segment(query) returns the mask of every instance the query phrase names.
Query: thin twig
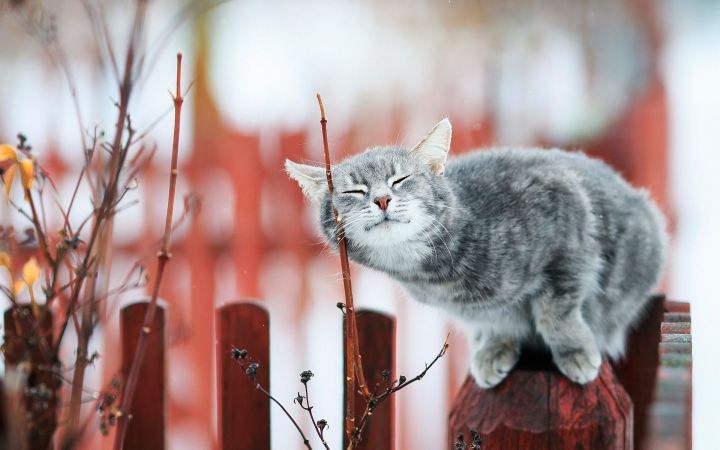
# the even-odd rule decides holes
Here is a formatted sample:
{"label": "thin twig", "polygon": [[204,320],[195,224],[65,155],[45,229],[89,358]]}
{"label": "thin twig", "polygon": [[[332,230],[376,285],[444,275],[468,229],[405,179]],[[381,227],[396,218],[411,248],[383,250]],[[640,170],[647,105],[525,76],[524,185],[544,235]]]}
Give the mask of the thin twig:
{"label": "thin twig", "polygon": [[286,415],[291,421],[301,436],[304,444],[308,450],[312,450],[309,441],[298,424],[292,416],[282,404],[276,398],[271,395],[269,391],[262,387],[261,384],[256,381],[256,388],[262,392],[271,400],[279,406]]}
{"label": "thin twig", "polygon": [[181,111],[184,98],[181,91],[181,73],[182,53],[177,53],[176,92],[172,99],[175,106],[175,117],[173,137],[172,154],[165,228],[162,246],[158,254],[157,272],[154,281],[151,298],[145,316],[144,321],[122,395],[121,409],[122,415],[119,419],[115,440],[114,449],[119,450],[123,448],[128,422],[129,412],[131,411],[134,394],[146,350],[154,319],[160,287],[165,267],[171,256],[170,252],[173,209],[177,176],[177,166],[179,143]]}
{"label": "thin twig", "polygon": [[361,441],[362,434],[369,420],[376,408],[394,393],[423,378],[434,364],[442,357],[444,356],[449,346],[448,342],[449,338],[449,333],[440,351],[430,363],[425,365],[425,369],[409,381],[402,378],[391,383],[383,393],[379,395],[372,394],[372,397],[367,402],[365,410],[358,425],[353,432],[352,438],[349,440],[348,450],[354,449]]}
{"label": "thin twig", "polygon": [[[57,356],[70,316],[69,312],[74,309],[79,297],[85,279],[91,271],[91,258],[93,248],[106,220],[110,215],[112,205],[117,194],[117,186],[127,153],[128,145],[122,146],[122,139],[128,119],[128,108],[133,86],[132,77],[136,53],[140,45],[147,6],[147,2],[138,2],[128,44],[124,70],[123,79],[119,86],[119,93],[118,114],[115,126],[115,133],[111,147],[111,152],[109,166],[110,178],[105,187],[101,205],[96,214],[85,256],[82,263],[77,269],[76,281],[68,303],[67,313],[58,335],[54,352]],[[128,144],[132,138],[132,130],[128,129]],[[101,176],[97,184],[102,182]]]}
{"label": "thin twig", "polygon": [[[119,86],[120,96],[115,134],[112,146],[109,166],[110,178],[106,187],[102,185],[102,177],[98,176],[97,190],[104,189],[100,206],[93,214],[93,225],[85,256],[81,265],[77,268],[75,281],[71,295],[66,308],[65,318],[56,341],[55,355],[57,355],[69,319],[75,317],[74,313],[86,277],[95,272],[92,267],[98,260],[95,244],[98,239],[102,241],[107,229],[107,222],[112,216],[112,210],[116,202],[118,183],[133,133],[127,112],[132,88],[131,74],[134,66],[135,56],[143,27],[146,5],[142,3],[137,7],[127,51],[123,81]],[[84,379],[85,361],[85,349],[92,331],[94,307],[92,299],[94,292],[94,277],[90,281],[85,288],[85,294],[88,298],[83,309],[83,332],[78,335],[78,348],[76,366],[71,394],[71,405],[66,422],[70,425],[65,428],[65,437],[75,434],[74,427],[79,423],[79,402]],[[127,127],[128,134],[127,142],[123,147],[122,142],[123,132]],[[91,158],[86,158],[86,168],[91,162]],[[105,236],[105,243],[109,242],[109,236]],[[84,172],[89,175],[87,168]]]}
{"label": "thin twig", "polygon": [[54,264],[54,260],[51,255],[43,229],[30,191],[29,189],[25,189],[25,195],[30,205],[32,214],[32,222],[34,226],[39,242],[41,251],[47,262],[48,266],[52,266]]}
{"label": "thin twig", "polygon": [[305,393],[306,393],[305,397],[307,404],[306,408],[301,405],[303,404],[299,405],[308,412],[312,423],[316,432],[322,443],[327,450],[331,450],[324,439],[323,432],[319,427],[315,419],[312,411],[313,407],[310,403],[309,396],[308,383],[304,381]]}
{"label": "thin twig", "polygon": [[[351,439],[355,425],[355,402],[356,380],[358,389],[364,398],[368,399],[371,395],[366,384],[362,367],[362,363],[357,336],[357,329],[347,248],[343,225],[337,211],[333,206],[333,213],[338,231],[338,241],[345,299],[345,316],[344,325],[345,347],[345,400],[346,404],[345,419],[345,430],[349,441]],[[317,96],[321,116],[320,120],[323,138],[326,177],[330,196],[332,196],[334,189],[331,170],[329,148],[327,134],[327,123],[324,106],[319,92]]]}

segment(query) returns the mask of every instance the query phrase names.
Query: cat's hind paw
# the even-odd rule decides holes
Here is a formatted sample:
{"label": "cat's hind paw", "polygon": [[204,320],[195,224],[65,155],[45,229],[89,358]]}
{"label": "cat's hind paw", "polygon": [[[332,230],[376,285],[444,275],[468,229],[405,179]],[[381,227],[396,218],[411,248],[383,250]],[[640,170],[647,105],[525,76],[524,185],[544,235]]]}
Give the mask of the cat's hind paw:
{"label": "cat's hind paw", "polygon": [[576,348],[553,352],[553,358],[559,370],[575,383],[584,384],[592,381],[597,377],[602,360],[600,352],[594,346],[591,348]]}
{"label": "cat's hind paw", "polygon": [[520,350],[517,344],[510,342],[503,342],[485,348],[481,348],[475,351],[471,364],[470,371],[477,384],[482,388],[491,388],[497,385],[506,378],[509,373],[518,361],[520,354]]}

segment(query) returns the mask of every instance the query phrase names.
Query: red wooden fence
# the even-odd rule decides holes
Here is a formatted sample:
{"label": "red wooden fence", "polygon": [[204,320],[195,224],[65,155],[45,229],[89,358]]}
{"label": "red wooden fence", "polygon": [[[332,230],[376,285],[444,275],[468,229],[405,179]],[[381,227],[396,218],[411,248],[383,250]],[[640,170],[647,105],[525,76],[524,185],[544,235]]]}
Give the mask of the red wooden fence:
{"label": "red wooden fence", "polygon": [[[56,410],[60,380],[52,371],[58,368],[56,362],[52,360],[50,349],[54,346],[52,331],[53,317],[42,306],[40,310],[40,329],[35,333],[28,333],[36,323],[30,305],[23,305],[18,308],[10,308],[4,312],[4,350],[6,369],[15,368],[23,361],[32,362],[17,372],[24,378],[25,392],[20,389],[19,395],[24,397],[22,409],[28,413],[19,419],[20,422],[13,425],[27,428],[27,450],[42,450],[47,449],[57,423],[57,416],[52,413]],[[18,405],[10,405],[12,409],[19,410]],[[27,335],[34,335],[36,338],[26,339]],[[4,442],[0,442],[1,449]],[[10,420],[18,418],[9,417]]]}
{"label": "red wooden fence", "polygon": [[[218,392],[218,431],[220,448],[240,450],[270,449],[270,400],[259,391],[232,357],[231,350],[236,347],[247,350],[253,361],[260,364],[256,381],[270,391],[270,363],[269,318],[267,311],[257,303],[243,302],[225,305],[216,311],[216,329]],[[165,446],[164,357],[164,314],[158,314],[154,329],[160,331],[149,347],[133,405],[131,425],[128,430],[125,449],[159,449]],[[397,378],[394,368],[395,352],[395,322],[393,318],[377,312],[360,310],[358,314],[358,329],[360,344],[363,349],[366,376],[369,382],[379,382],[383,370],[388,370]],[[390,450],[394,448],[393,403],[392,397],[375,412],[365,433],[361,449]],[[146,308],[146,303],[137,303],[123,309],[121,314],[123,360],[130,363]],[[362,402],[358,399],[358,418],[362,413]]]}
{"label": "red wooden fence", "polygon": [[450,416],[449,438],[452,443],[458,433],[478,432],[485,439],[486,449],[524,449],[545,450],[587,448],[652,450],[657,449],[675,450],[691,448],[691,377],[691,349],[689,304],[665,301],[661,296],[652,300],[648,313],[629,338],[627,359],[613,368],[605,362],[599,378],[583,387],[574,385],[556,372],[546,360],[539,363],[529,355],[523,355],[518,367],[501,386],[492,390],[481,390],[469,379],[460,391]]}
{"label": "red wooden fence", "polygon": [[659,449],[692,448],[692,347],[690,309],[688,303],[666,302],[660,332],[659,356],[660,360],[654,401],[650,407],[648,424],[649,430],[645,449]]}
{"label": "red wooden fence", "polygon": [[[165,308],[157,307],[145,357],[139,374],[130,413],[130,419],[127,429],[124,449],[164,449],[166,442],[166,366],[165,354],[166,346]],[[124,307],[120,312],[122,357],[122,373],[126,377],[132,363],[148,306],[148,302],[139,302]]]}
{"label": "red wooden fence", "polygon": [[[394,368],[395,354],[395,322],[392,317],[375,312],[359,310],[357,314],[358,342],[363,354],[363,368],[368,386],[370,390],[376,389],[380,393],[385,385],[382,374],[385,370],[389,371],[389,379],[395,379],[399,377]],[[357,448],[361,450],[389,450],[394,448],[395,435],[394,418],[394,399],[392,395],[374,412],[368,427],[363,435],[363,440]],[[362,417],[366,403],[360,393],[356,393],[355,404],[355,417],[357,421]],[[343,440],[343,448],[347,446],[347,442]]]}
{"label": "red wooden fence", "polygon": [[230,351],[234,348],[245,349],[260,365],[260,369],[257,373],[257,381],[271,393],[270,376],[269,314],[262,306],[252,303],[232,303],[217,309],[216,328],[218,390],[218,420],[220,449],[259,449],[270,448],[270,402],[262,392],[258,391],[238,365],[231,357]]}
{"label": "red wooden fence", "polygon": [[[484,439],[484,450],[588,448],[619,449],[691,449],[691,347],[689,306],[685,303],[669,302],[659,297],[653,300],[645,319],[631,335],[627,361],[613,366],[605,363],[597,380],[584,387],[577,386],[558,374],[545,355],[523,355],[517,369],[497,389],[481,390],[469,378],[458,393],[449,423],[449,447],[454,448],[457,434],[476,432]],[[270,391],[270,365],[269,314],[261,305],[253,302],[227,304],[216,311],[217,393],[219,447],[223,449],[257,450],[270,448],[270,399],[256,389],[232,355],[232,348],[246,349],[254,362],[260,363],[256,381]],[[166,311],[161,307],[157,313],[130,416],[125,449],[161,449],[166,447]],[[392,380],[398,377],[395,368],[395,320],[378,312],[358,311],[358,330],[366,377],[371,389],[384,383],[383,371],[387,370]],[[364,435],[361,449],[390,450],[394,448],[394,406],[392,398],[376,410]],[[141,302],[124,307],[120,313],[123,372],[131,362],[148,304]],[[25,326],[18,312],[5,312],[6,358],[10,367],[14,364],[13,344],[18,326]],[[37,433],[28,436],[29,448],[40,448]],[[361,416],[364,403],[358,396],[356,416]]]}
{"label": "red wooden fence", "polygon": [[494,389],[480,389],[471,377],[466,380],[457,397],[457,402],[450,415],[449,449],[456,440],[459,433],[469,437],[473,430],[481,435],[486,449],[519,450],[524,449],[543,450],[601,449],[608,450],[632,449],[633,433],[633,404],[608,363],[604,363],[596,380],[584,386],[577,385],[543,362],[529,361],[527,355],[523,355],[524,359],[507,380]]}

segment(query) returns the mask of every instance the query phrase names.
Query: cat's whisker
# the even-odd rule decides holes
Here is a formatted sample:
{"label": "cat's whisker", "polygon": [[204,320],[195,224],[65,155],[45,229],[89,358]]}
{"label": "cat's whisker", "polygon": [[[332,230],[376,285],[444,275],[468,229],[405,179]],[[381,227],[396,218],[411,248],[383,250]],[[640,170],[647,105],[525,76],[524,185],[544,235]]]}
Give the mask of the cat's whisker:
{"label": "cat's whisker", "polygon": [[450,236],[450,232],[441,221],[433,217],[430,217],[430,219],[434,220],[445,232],[449,236]]}
{"label": "cat's whisker", "polygon": [[342,224],[337,225],[334,230],[334,234],[338,233],[340,229],[340,226],[342,226],[347,236],[348,231],[352,232],[355,228],[357,224],[366,221],[367,217],[363,216],[358,217],[353,217],[349,220],[345,220],[340,223]]}
{"label": "cat's whisker", "polygon": [[440,225],[447,235],[450,236],[450,233],[444,225],[438,220],[432,217],[429,217],[433,222],[428,223],[433,227],[434,231],[435,229],[434,233],[443,244],[451,261],[450,262],[452,267],[454,268],[454,260],[453,255],[449,248],[446,241],[443,237],[440,228],[436,225]]}

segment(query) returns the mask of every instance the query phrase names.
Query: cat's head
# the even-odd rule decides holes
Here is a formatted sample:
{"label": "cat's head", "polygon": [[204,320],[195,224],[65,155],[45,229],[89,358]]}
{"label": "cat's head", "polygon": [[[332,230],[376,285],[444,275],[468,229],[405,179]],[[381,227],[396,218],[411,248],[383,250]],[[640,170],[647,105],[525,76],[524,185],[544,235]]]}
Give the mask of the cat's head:
{"label": "cat's head", "polygon": [[332,214],[332,206],[336,208],[344,227],[346,237],[355,247],[370,248],[398,245],[412,241],[427,240],[427,236],[443,226],[438,222],[452,200],[452,195],[445,183],[443,176],[451,139],[451,124],[447,118],[439,122],[414,148],[390,147],[374,147],[331,167],[334,189],[333,195],[329,195],[324,167],[300,164],[287,160],[285,166],[288,175],[297,181],[307,197],[320,204],[320,220],[325,235],[332,243],[336,227]]}

